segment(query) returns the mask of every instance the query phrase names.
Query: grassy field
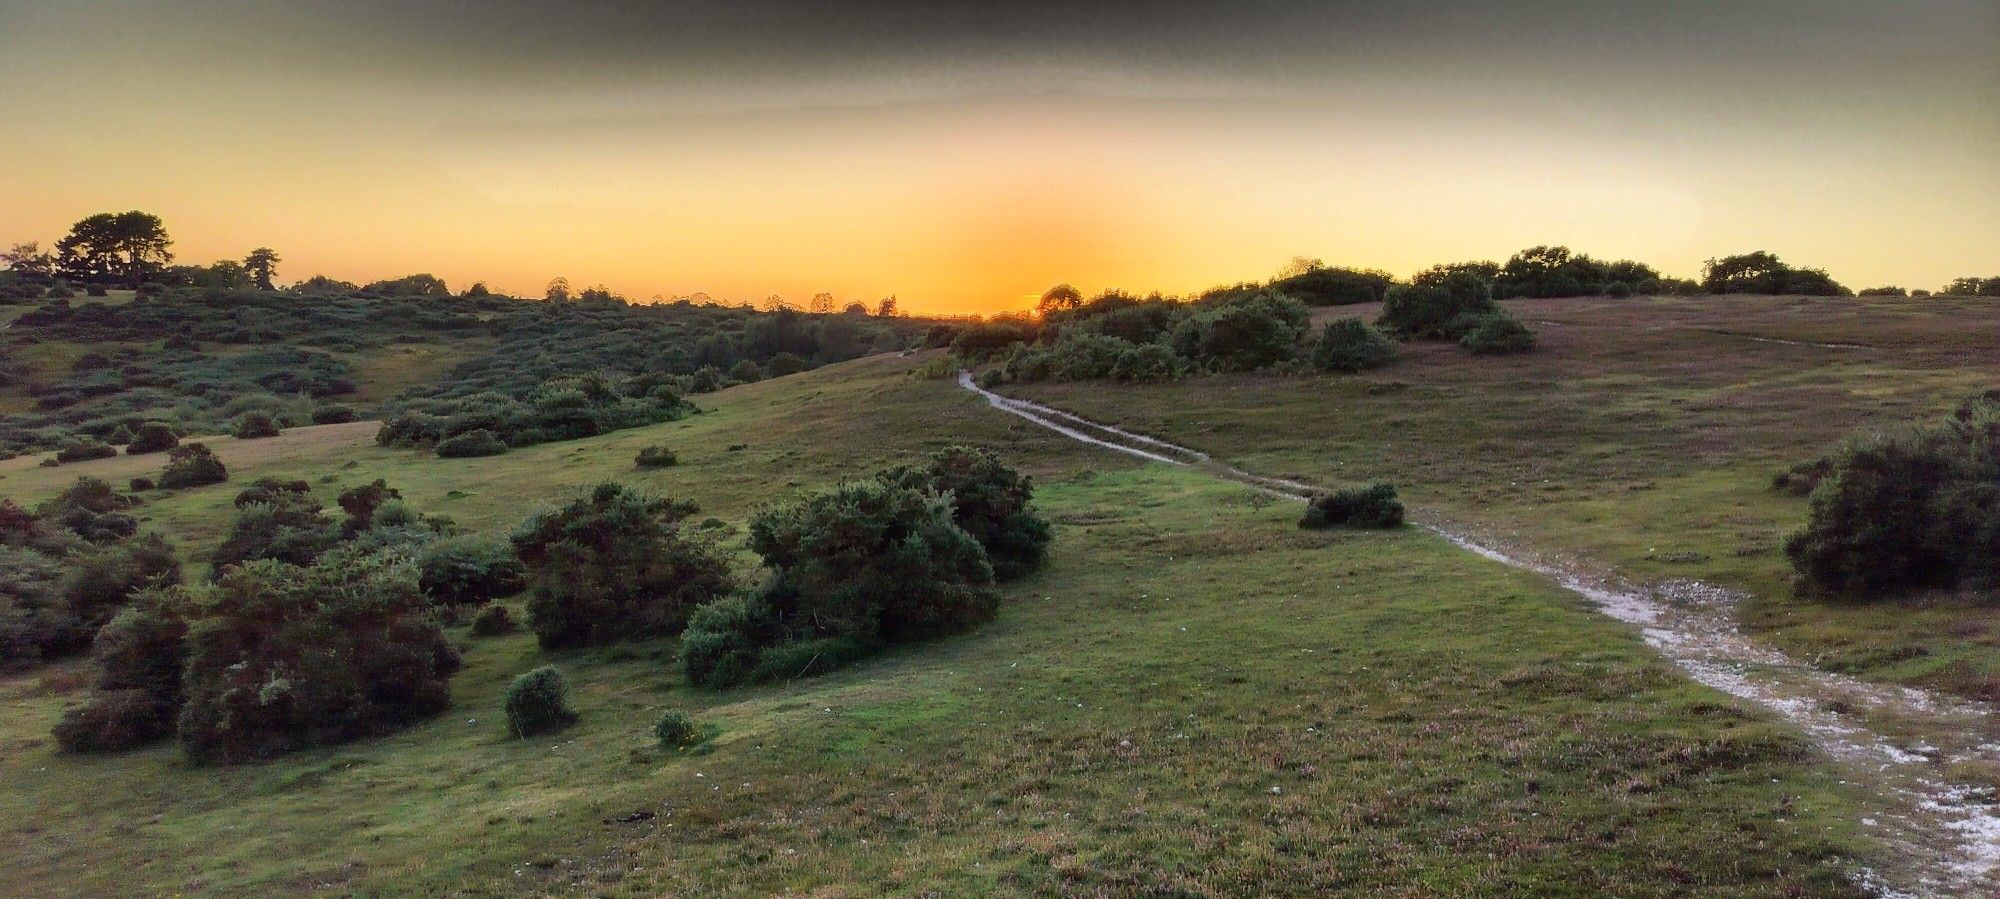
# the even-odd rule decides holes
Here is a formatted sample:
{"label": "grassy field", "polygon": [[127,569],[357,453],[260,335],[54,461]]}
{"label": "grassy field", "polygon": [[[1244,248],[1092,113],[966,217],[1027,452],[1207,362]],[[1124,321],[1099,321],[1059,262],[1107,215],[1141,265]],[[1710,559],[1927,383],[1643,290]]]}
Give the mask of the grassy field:
{"label": "grassy field", "polygon": [[[306,477],[327,489],[384,476],[418,505],[484,531],[509,527],[535,505],[607,477],[671,492],[738,526],[759,503],[954,441],[991,445],[1041,479],[1040,503],[1059,528],[1051,565],[1008,589],[1000,619],[970,636],[904,649],[828,677],[714,695],[684,685],[664,644],[545,655],[525,636],[470,641],[451,713],[396,736],[234,769],[191,768],[169,747],[108,759],[54,754],[47,729],[80,685],[75,666],[0,681],[0,842],[10,862],[5,895],[220,893],[715,895],[1039,894],[1672,895],[1843,895],[1849,860],[1865,852],[1849,797],[1788,731],[1676,676],[1626,631],[1543,581],[1464,554],[1423,533],[1303,533],[1292,506],[1226,483],[1085,448],[993,410],[948,382],[905,378],[911,359],[877,357],[703,397],[712,410],[683,422],[468,461],[374,448],[368,424],[301,429],[269,441],[214,441],[236,483],[154,498],[143,513],[197,554],[213,545],[237,485],[264,474]],[[570,672],[584,721],[556,738],[509,741],[498,719],[499,695],[513,675],[551,661]],[[40,470],[29,459],[0,463],[0,493],[31,503],[86,472],[121,479],[159,464],[142,456]],[[698,751],[667,754],[649,746],[649,724],[666,707],[689,709],[721,733]],[[684,465],[639,473],[631,456],[651,442],[676,448]]]}
{"label": "grassy field", "polygon": [[[2000,609],[1989,595],[1928,596],[1878,604],[1832,603],[1796,597],[1780,544],[1804,519],[1806,502],[1769,491],[1772,473],[1830,450],[1856,432],[1935,416],[1971,393],[2000,386],[1999,301],[1974,299],[1728,297],[1512,301],[1506,305],[1540,332],[1539,350],[1516,357],[1475,357],[1446,345],[1413,345],[1389,368],[1359,376],[1220,376],[1156,385],[1101,383],[1008,385],[1007,392],[1174,440],[1256,472],[1333,486],[1383,479],[1394,482],[1415,505],[1552,559],[1573,559],[1638,579],[1698,578],[1747,589],[1756,595],[1741,611],[1747,624],[1778,644],[1826,667],[1988,699],[2000,698]],[[1320,318],[1376,314],[1369,306],[1321,311]]]}

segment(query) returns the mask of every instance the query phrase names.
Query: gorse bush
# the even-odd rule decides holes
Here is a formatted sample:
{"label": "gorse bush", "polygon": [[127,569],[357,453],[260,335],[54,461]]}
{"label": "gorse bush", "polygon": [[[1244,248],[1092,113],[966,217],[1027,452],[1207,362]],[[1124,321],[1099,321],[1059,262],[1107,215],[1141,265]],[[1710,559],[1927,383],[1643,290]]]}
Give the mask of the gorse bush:
{"label": "gorse bush", "polygon": [[670,710],[662,715],[655,725],[653,731],[659,746],[666,749],[682,749],[698,744],[703,740],[700,725],[690,715],[678,710]]}
{"label": "gorse bush", "polygon": [[1834,462],[1831,458],[1822,456],[1818,459],[1797,463],[1773,476],[1771,488],[1775,491],[1789,495],[1802,497],[1811,495],[1832,472]]}
{"label": "gorse bush", "polygon": [[225,482],[228,476],[226,467],[205,444],[197,442],[178,446],[169,451],[169,459],[158,480],[159,487],[166,489],[179,489],[203,486]]}
{"label": "gorse bush", "polygon": [[1461,346],[1475,353],[1484,354],[1498,354],[1523,352],[1534,348],[1536,338],[1533,332],[1515,318],[1502,312],[1494,312],[1476,317],[1460,325],[1463,333],[1459,340]]}
{"label": "gorse bush", "polygon": [[465,536],[438,541],[427,546],[418,559],[421,589],[434,602],[447,607],[477,606],[521,591],[526,586],[526,569],[506,542],[492,538]]}
{"label": "gorse bush", "polygon": [[[850,482],[759,513],[750,526],[750,548],[761,556],[772,574],[754,595],[703,608],[683,638],[682,660],[692,683],[715,687],[815,670],[816,666],[859,657],[879,646],[956,632],[989,619],[997,607],[991,568],[979,543],[953,521],[946,497],[876,480]],[[804,651],[783,651],[804,643]]]}
{"label": "gorse bush", "polygon": [[390,732],[435,714],[449,706],[448,680],[460,662],[431,616],[413,564],[385,556],[349,556],[306,568],[263,559],[232,568],[190,602],[185,699],[177,730],[182,748],[196,760],[233,763]]}
{"label": "gorse bush", "polygon": [[677,465],[678,461],[677,455],[669,448],[662,446],[649,446],[641,449],[635,458],[635,466],[642,469],[666,467]]}
{"label": "gorse bush", "polygon": [[1991,394],[1962,404],[1953,415],[1938,424],[1860,438],[1831,457],[1829,470],[1811,496],[1811,511],[1806,526],[1786,539],[1785,551],[1805,580],[1823,589],[1858,594],[1878,594],[1898,588],[1947,588],[1966,583],[1990,584],[2000,578],[2000,395]]}
{"label": "gorse bush", "polygon": [[1764,251],[1707,260],[1705,264],[1701,284],[1702,289],[1711,294],[1751,294],[1827,296],[1848,296],[1851,291],[1832,280],[1825,271],[1818,269],[1799,269],[1786,264],[1775,255]]}
{"label": "gorse bush", "polygon": [[504,454],[508,449],[507,444],[490,431],[480,428],[455,435],[438,442],[435,448],[435,454],[442,458],[463,458],[484,457]]}
{"label": "gorse bush", "polygon": [[932,493],[947,494],[951,498],[952,520],[983,547],[997,580],[1008,580],[1022,576],[1043,564],[1053,536],[1049,523],[1032,510],[1033,480],[1003,463],[993,450],[954,445],[934,453],[922,465],[893,467],[880,474],[883,483]]}
{"label": "gorse bush", "polygon": [[315,405],[311,413],[311,420],[313,424],[336,424],[357,421],[359,417],[358,413],[353,407],[340,404]]}
{"label": "gorse bush", "polygon": [[273,503],[285,498],[311,493],[311,486],[307,481],[297,479],[287,480],[267,476],[258,479],[239,492],[232,503],[238,509],[251,505]]}
{"label": "gorse bush", "polygon": [[500,605],[488,605],[474,617],[470,627],[470,633],[477,637],[497,636],[512,633],[518,629],[517,623],[507,607]]}
{"label": "gorse bush", "polygon": [[69,487],[39,505],[34,514],[47,525],[65,529],[93,544],[103,544],[121,541],[137,532],[139,522],[128,511],[136,504],[134,499],[118,494],[108,483],[98,478],[85,476],[80,478]]}
{"label": "gorse bush", "polygon": [[544,666],[516,677],[505,694],[504,709],[510,735],[520,739],[563,730],[579,721],[579,715],[569,704],[567,680],[554,666]]}
{"label": "gorse bush", "polygon": [[87,704],[68,710],[56,726],[53,734],[61,748],[74,752],[108,752],[129,750],[172,736],[181,705],[186,625],[179,611],[173,608],[169,593],[162,592],[120,614],[96,634],[92,659],[99,675],[96,689]]}
{"label": "gorse bush", "polygon": [[1376,324],[1387,332],[1409,339],[1457,339],[1451,332],[1451,324],[1465,315],[1479,315],[1497,312],[1499,308],[1493,301],[1488,283],[1470,272],[1455,272],[1438,277],[1434,282],[1399,285],[1388,292],[1383,311]]}
{"label": "gorse bush", "polygon": [[1217,371],[1251,371],[1295,358],[1309,323],[1309,312],[1302,303],[1279,294],[1261,293],[1249,297],[1204,304],[1178,323],[1169,339],[1177,354]]}
{"label": "gorse bush", "polygon": [[1394,358],[1395,350],[1393,343],[1380,333],[1357,318],[1346,318],[1327,323],[1313,351],[1313,363],[1323,370],[1350,373],[1382,367]]}
{"label": "gorse bush", "polygon": [[1392,528],[1401,526],[1404,521],[1404,509],[1392,485],[1378,483],[1367,487],[1314,495],[1310,498],[1305,514],[1298,523],[1301,528],[1317,529],[1338,526],[1366,528]]}
{"label": "gorse bush", "polygon": [[213,570],[218,576],[232,568],[254,560],[273,560],[293,565],[310,565],[345,538],[339,526],[322,515],[323,504],[309,492],[254,491],[251,503],[240,507],[228,533],[210,556]]}
{"label": "gorse bush", "polygon": [[118,455],[116,447],[92,438],[80,438],[71,441],[63,446],[55,455],[56,461],[64,464],[114,457]]}
{"label": "gorse bush", "polygon": [[245,413],[237,418],[230,434],[238,439],[254,439],[275,437],[282,433],[279,424],[267,413],[260,411],[253,411]]}
{"label": "gorse bush", "polygon": [[726,593],[732,586],[728,567],[709,536],[684,528],[684,520],[696,510],[694,506],[652,496],[608,482],[563,507],[532,516],[515,531],[511,543],[528,572],[531,593],[528,603],[529,622],[543,648],[593,645],[679,633],[693,609]]}
{"label": "gorse bush", "polygon": [[126,454],[137,455],[171,450],[179,444],[179,437],[169,424],[156,421],[149,421],[141,424],[134,433],[130,442],[126,444]]}

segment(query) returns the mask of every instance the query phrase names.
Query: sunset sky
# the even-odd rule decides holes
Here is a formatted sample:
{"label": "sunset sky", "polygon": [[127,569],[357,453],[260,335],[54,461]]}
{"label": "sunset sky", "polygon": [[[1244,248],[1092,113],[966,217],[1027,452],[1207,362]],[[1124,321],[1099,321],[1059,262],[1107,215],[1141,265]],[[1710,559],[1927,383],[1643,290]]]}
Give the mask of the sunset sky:
{"label": "sunset sky", "polygon": [[1694,276],[1704,258],[1763,248],[1856,286],[1936,287],[1958,275],[2000,275],[2000,4],[1990,0],[1708,0],[1346,3],[752,2],[683,3],[378,0],[273,3],[218,0],[0,0],[0,243],[55,239],[85,214],[139,208],[165,218],[181,261],[203,263],[268,244],[282,252],[284,281],[321,273],[358,282],[419,271],[531,295],[556,274],[641,298],[704,291],[720,299],[901,296],[905,308],[949,313],[1018,308],[1051,283],[1179,292],[1268,275],[1295,254],[1398,272],[1550,242]]}

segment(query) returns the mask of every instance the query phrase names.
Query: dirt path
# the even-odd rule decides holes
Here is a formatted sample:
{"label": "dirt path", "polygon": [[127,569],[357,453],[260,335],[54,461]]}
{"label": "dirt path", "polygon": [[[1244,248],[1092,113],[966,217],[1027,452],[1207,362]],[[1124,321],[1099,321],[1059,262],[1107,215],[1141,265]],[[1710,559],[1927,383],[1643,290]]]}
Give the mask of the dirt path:
{"label": "dirt path", "polygon": [[[1588,600],[1598,611],[1639,628],[1644,640],[1698,682],[1759,705],[1795,724],[1841,766],[1870,803],[1861,825],[1890,849],[1880,869],[1859,872],[1863,885],[1886,897],[2000,896],[2000,806],[1990,788],[1953,781],[1952,769],[1981,764],[2000,766],[1999,727],[1990,708],[1909,688],[1879,685],[1819,670],[1749,638],[1737,628],[1733,609],[1740,595],[1692,580],[1636,586],[1585,574],[1493,546],[1451,523],[1427,517],[1418,524],[1468,551],[1551,579]],[[967,371],[959,383],[999,409],[1083,442],[1153,461],[1197,468],[1278,496],[1302,501],[1318,489],[1308,484],[1256,475],[1217,461],[1199,451],[1099,423],[1037,403],[1005,397],[979,387]]]}

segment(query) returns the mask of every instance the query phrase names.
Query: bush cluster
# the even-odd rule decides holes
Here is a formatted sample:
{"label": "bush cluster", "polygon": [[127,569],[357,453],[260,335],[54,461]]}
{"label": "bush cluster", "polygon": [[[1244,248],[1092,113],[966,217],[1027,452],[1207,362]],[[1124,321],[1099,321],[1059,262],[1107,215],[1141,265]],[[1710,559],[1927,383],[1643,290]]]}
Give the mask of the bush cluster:
{"label": "bush cluster", "polygon": [[169,451],[168,463],[158,479],[158,486],[164,489],[179,489],[203,486],[225,482],[228,478],[227,468],[204,443],[195,442],[177,446]]}
{"label": "bush cluster", "polygon": [[1784,550],[1808,583],[1832,591],[1873,596],[1902,588],[1947,588],[1969,583],[1985,585],[2000,580],[2000,391],[1964,403],[1941,423],[1859,438],[1833,455],[1823,479],[1812,493],[1807,525],[1787,538]]}
{"label": "bush cluster", "polygon": [[635,459],[635,464],[638,468],[645,469],[675,466],[678,462],[677,455],[669,448],[662,446],[649,446],[641,449]]}
{"label": "bush cluster", "polygon": [[1317,529],[1338,526],[1365,528],[1394,528],[1403,525],[1405,510],[1392,485],[1379,483],[1367,487],[1320,494],[1311,497],[1304,515],[1298,523],[1301,528]]}
{"label": "bush cluster", "polygon": [[607,482],[560,508],[537,513],[522,524],[512,536],[512,546],[526,569],[531,592],[527,606],[530,625],[544,648],[594,645],[680,633],[694,609],[727,593],[732,587],[728,567],[711,538],[683,526],[696,508]]}
{"label": "bush cluster", "polygon": [[470,458],[491,456],[503,454],[508,450],[508,445],[492,432],[483,427],[451,436],[438,442],[434,453],[441,458]]}

